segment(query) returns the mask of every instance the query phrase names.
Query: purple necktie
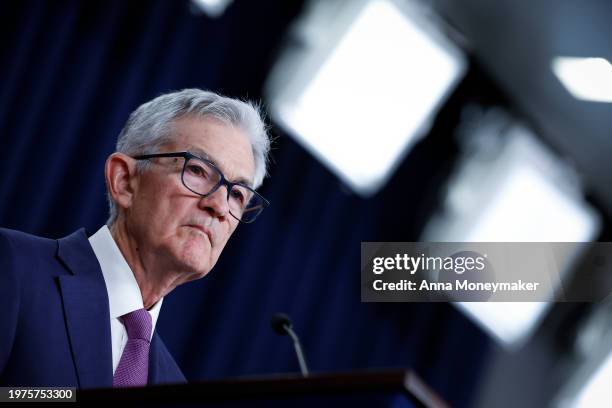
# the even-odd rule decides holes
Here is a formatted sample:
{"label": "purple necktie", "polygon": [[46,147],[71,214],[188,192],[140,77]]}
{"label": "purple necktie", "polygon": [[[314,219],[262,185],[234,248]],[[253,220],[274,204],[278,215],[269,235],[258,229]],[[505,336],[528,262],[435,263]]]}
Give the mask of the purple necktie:
{"label": "purple necktie", "polygon": [[148,374],[149,350],[152,327],[152,318],[148,311],[144,309],[139,309],[122,316],[121,318],[126,328],[128,335],[128,339],[114,374],[113,383],[113,387],[121,387],[144,386],[147,384]]}

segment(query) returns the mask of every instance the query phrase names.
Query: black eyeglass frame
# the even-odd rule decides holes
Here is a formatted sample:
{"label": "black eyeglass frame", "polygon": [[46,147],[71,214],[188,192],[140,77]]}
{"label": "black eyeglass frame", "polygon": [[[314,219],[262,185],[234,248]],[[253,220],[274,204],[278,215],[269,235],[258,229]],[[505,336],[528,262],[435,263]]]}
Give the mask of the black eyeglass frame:
{"label": "black eyeglass frame", "polygon": [[[215,192],[222,186],[226,186],[227,192],[227,199],[229,203],[230,193],[234,185],[236,185],[245,188],[252,192],[254,196],[258,196],[262,202],[261,208],[257,212],[250,221],[245,221],[237,217],[229,211],[230,215],[240,222],[248,224],[254,222],[264,209],[270,205],[270,202],[252,188],[242,183],[231,182],[226,179],[222,171],[213,163],[211,161],[196,155],[188,151],[184,151],[182,152],[175,152],[150,154],[134,156],[133,159],[138,160],[146,160],[156,158],[171,157],[181,157],[185,159],[181,173],[181,182],[188,190],[202,197],[206,197],[209,196]],[[190,159],[196,159],[204,162],[216,171],[220,176],[219,180],[215,186],[206,195],[193,190],[184,182],[184,172]]]}

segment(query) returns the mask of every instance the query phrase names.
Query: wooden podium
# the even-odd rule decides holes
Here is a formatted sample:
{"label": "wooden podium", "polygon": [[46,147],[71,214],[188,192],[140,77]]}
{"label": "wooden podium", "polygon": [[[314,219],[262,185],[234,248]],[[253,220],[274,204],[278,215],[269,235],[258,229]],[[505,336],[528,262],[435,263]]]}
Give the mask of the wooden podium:
{"label": "wooden podium", "polygon": [[429,388],[423,382],[415,373],[409,370],[392,370],[390,371],[371,371],[351,373],[325,374],[313,374],[305,378],[294,374],[258,377],[250,377],[183,384],[158,385],[140,388],[83,390],[77,393],[77,402],[87,402],[107,404],[118,403],[134,403],[139,406],[190,406],[213,407],[343,407],[445,407],[449,406]]}

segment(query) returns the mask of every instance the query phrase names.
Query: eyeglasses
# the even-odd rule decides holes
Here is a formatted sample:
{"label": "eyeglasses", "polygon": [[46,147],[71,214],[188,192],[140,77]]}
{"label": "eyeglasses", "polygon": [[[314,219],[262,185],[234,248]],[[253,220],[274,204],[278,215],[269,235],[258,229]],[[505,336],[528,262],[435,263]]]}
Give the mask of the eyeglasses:
{"label": "eyeglasses", "polygon": [[245,223],[249,223],[253,222],[269,203],[266,199],[254,190],[242,183],[235,183],[228,181],[220,170],[210,161],[199,157],[189,152],[174,152],[172,153],[165,153],[141,155],[132,157],[137,160],[147,160],[155,158],[170,157],[181,157],[185,159],[181,174],[181,179],[184,186],[192,192],[203,197],[206,197],[212,194],[222,186],[227,186],[227,198],[230,214],[239,221]]}

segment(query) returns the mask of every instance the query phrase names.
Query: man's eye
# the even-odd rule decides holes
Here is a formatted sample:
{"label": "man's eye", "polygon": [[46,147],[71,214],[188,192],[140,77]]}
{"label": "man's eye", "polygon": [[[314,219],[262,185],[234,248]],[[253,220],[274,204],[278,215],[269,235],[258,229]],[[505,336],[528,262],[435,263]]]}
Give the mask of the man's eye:
{"label": "man's eye", "polygon": [[239,202],[240,204],[244,204],[245,199],[245,195],[240,191],[236,189],[233,189],[231,193],[232,197],[233,198]]}
{"label": "man's eye", "polygon": [[194,165],[191,165],[187,167],[187,170],[192,174],[197,176],[201,176],[205,177],[208,175],[204,169],[202,167]]}

